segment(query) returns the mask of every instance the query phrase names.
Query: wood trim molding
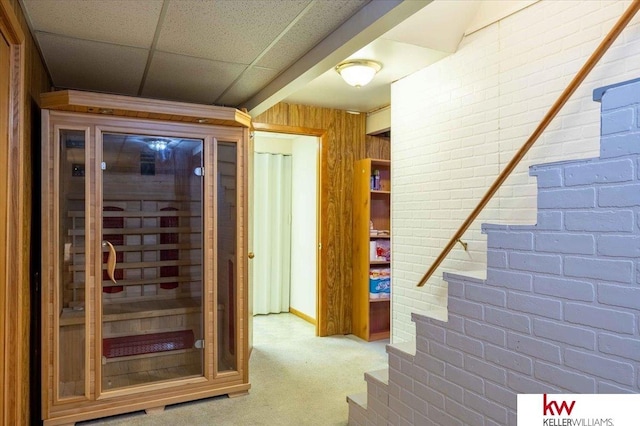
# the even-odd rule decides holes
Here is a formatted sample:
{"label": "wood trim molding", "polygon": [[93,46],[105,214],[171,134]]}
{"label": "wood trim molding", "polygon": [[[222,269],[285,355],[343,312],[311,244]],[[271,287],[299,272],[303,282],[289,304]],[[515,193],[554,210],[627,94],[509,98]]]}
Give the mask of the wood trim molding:
{"label": "wood trim molding", "polygon": [[6,159],[7,174],[6,191],[7,200],[0,200],[0,205],[6,206],[7,220],[1,226],[6,227],[6,242],[2,242],[6,248],[6,271],[1,271],[0,286],[6,305],[0,313],[4,317],[0,323],[4,325],[4,362],[0,369],[0,385],[4,389],[3,397],[0,401],[0,421],[4,424],[29,424],[29,285],[28,260],[25,256],[29,232],[25,227],[29,225],[26,217],[28,213],[25,208],[25,162],[23,133],[25,77],[25,37],[18,20],[8,0],[0,0],[0,32],[10,45],[10,76],[9,99],[2,99],[0,108],[8,107],[9,113],[7,151],[0,156]]}
{"label": "wood trim molding", "polygon": [[119,116],[129,116],[139,118],[147,118],[205,124],[212,124],[242,127],[249,127],[251,123],[251,117],[245,112],[231,108],[208,105],[201,105],[169,101],[139,98],[119,95],[109,95],[73,90],[66,90],[41,94],[41,108],[45,109],[104,114]]}
{"label": "wood trim molding", "polygon": [[291,134],[302,135],[315,136],[322,137],[327,131],[323,129],[317,129],[311,128],[290,126],[273,124],[263,123],[256,123],[255,121],[252,125],[253,130],[257,131],[261,131],[278,133]]}
{"label": "wood trim molding", "polygon": [[[314,136],[320,134],[321,145],[319,153],[320,171],[320,186],[319,203],[322,215],[319,219],[319,241],[320,245],[318,266],[319,272],[317,322],[317,332],[319,336],[350,333],[352,326],[352,235],[352,210],[353,170],[356,159],[364,158],[365,148],[365,115],[353,115],[345,111],[312,106],[280,103],[254,118],[254,129],[268,129],[295,132],[295,129],[315,129]],[[261,125],[256,123],[268,123],[269,127]]]}
{"label": "wood trim molding", "polygon": [[19,22],[8,0],[0,0],[0,27],[2,34],[7,40],[11,44],[19,45],[24,43],[25,37]]}
{"label": "wood trim molding", "polygon": [[[321,208],[322,204],[322,147],[327,143],[326,138],[326,129],[321,129],[265,123],[252,122],[252,131],[259,131],[310,136],[315,136],[319,138],[317,167],[318,175],[317,190],[316,194],[317,204],[317,242],[321,245],[322,239],[323,208]],[[316,281],[316,318],[315,320],[296,310],[290,308],[291,313],[315,325],[317,336],[327,336],[324,311],[326,310],[328,289],[324,280],[322,272],[323,254],[322,250],[317,250]]]}
{"label": "wood trim molding", "polygon": [[298,317],[302,319],[311,324],[316,325],[316,320],[314,319],[310,316],[300,311],[295,309],[296,308],[289,307],[289,313]]}

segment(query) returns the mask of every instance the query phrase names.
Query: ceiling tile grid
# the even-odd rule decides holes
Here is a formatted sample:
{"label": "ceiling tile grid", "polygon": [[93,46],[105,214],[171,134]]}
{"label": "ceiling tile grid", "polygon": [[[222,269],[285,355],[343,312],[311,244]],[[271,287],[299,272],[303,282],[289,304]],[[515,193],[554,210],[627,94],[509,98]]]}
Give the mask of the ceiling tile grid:
{"label": "ceiling tile grid", "polygon": [[32,0],[22,0],[34,30],[77,38],[135,47],[150,48],[163,4],[162,0],[133,1],[129,0],[82,0],[58,0],[54,1]]}
{"label": "ceiling tile grid", "polygon": [[185,101],[210,104],[246,69],[246,65],[220,62],[163,52],[155,52],[151,61],[142,94],[143,96],[171,100]]}
{"label": "ceiling tile grid", "polygon": [[310,50],[321,40],[335,30],[346,20],[367,4],[371,0],[333,0],[331,1],[315,1],[311,7],[274,46],[270,49],[269,54],[258,60],[257,65],[271,68],[282,69],[286,67]]}
{"label": "ceiling tile grid", "polygon": [[242,106],[249,96],[248,95],[256,92],[270,82],[277,75],[277,71],[273,69],[261,67],[250,67],[242,74],[241,78],[215,101],[215,104],[221,105]]}
{"label": "ceiling tile grid", "polygon": [[[439,59],[456,48],[470,19],[478,10],[480,0],[271,0],[19,0],[55,87],[62,89],[76,89],[200,103],[250,107],[255,98],[262,108],[268,103],[283,101],[365,111],[389,103],[389,83]],[[384,63],[383,69],[369,86],[352,92],[333,70],[347,44],[361,50],[355,53]],[[400,26],[384,35],[375,28],[391,28],[392,24]],[[409,9],[416,16],[402,25]]]}
{"label": "ceiling tile grid", "polygon": [[307,5],[312,0],[284,0],[275,2],[266,0],[235,0],[211,1],[183,0],[170,2],[160,33],[157,45],[158,50],[219,61],[239,63],[249,65],[268,46]]}
{"label": "ceiling tile grid", "polygon": [[139,48],[122,46],[111,44],[66,37],[45,33],[37,32],[36,37],[41,47],[46,65],[56,86],[65,88],[132,95],[136,95],[143,75],[148,54],[148,50]]}

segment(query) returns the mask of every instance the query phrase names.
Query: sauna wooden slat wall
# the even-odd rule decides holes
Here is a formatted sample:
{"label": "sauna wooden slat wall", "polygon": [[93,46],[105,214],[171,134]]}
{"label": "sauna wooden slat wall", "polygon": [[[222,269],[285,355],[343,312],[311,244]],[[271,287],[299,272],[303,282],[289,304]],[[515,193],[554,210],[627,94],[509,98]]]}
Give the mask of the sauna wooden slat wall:
{"label": "sauna wooden slat wall", "polygon": [[322,138],[320,199],[322,215],[321,219],[320,286],[318,320],[318,333],[322,336],[351,333],[351,313],[352,247],[353,171],[355,161],[365,157],[365,114],[355,115],[345,111],[318,107],[280,103],[254,118],[255,123],[325,130]]}
{"label": "sauna wooden slat wall", "polygon": [[[9,25],[15,23],[18,30],[22,32],[24,37],[20,55],[22,81],[15,88],[21,92],[18,108],[17,129],[14,129],[18,137],[12,151],[8,170],[13,183],[10,196],[14,214],[7,228],[13,229],[11,250],[13,254],[10,259],[7,268],[11,276],[11,290],[8,294],[7,309],[4,313],[7,318],[5,340],[12,343],[7,347],[4,360],[0,368],[8,374],[1,379],[4,388],[4,399],[0,403],[0,421],[4,424],[29,424],[31,411],[29,407],[29,385],[30,323],[31,319],[30,296],[30,257],[29,252],[31,233],[32,189],[32,154],[31,143],[33,139],[39,140],[39,124],[40,120],[38,104],[39,94],[50,90],[51,83],[28,26],[18,0],[0,0],[0,20]],[[2,291],[6,290],[6,283],[2,282]],[[6,15],[13,15],[13,19],[7,19]]]}

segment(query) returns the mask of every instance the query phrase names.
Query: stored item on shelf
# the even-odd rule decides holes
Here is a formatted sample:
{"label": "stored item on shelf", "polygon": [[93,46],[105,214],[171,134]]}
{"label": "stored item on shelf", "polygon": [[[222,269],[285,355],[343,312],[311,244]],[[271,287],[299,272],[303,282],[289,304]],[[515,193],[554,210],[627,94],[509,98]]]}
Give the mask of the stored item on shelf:
{"label": "stored item on shelf", "polygon": [[370,248],[369,253],[370,251],[370,258],[369,256],[370,261],[376,261],[377,259],[377,246],[376,241],[370,241]]}
{"label": "stored item on shelf", "polygon": [[371,189],[376,190],[380,190],[380,171],[376,169],[373,172],[372,181],[372,185]]}
{"label": "stored item on shelf", "polygon": [[388,230],[376,230],[372,228],[370,230],[370,236],[375,237],[386,237],[390,236],[390,231]]}
{"label": "stored item on shelf", "polygon": [[390,268],[370,268],[369,279],[370,299],[390,298],[390,287],[391,283],[390,274]]}
{"label": "stored item on shelf", "polygon": [[391,252],[390,247],[390,240],[375,240],[376,248],[376,261],[390,261],[390,256]]}

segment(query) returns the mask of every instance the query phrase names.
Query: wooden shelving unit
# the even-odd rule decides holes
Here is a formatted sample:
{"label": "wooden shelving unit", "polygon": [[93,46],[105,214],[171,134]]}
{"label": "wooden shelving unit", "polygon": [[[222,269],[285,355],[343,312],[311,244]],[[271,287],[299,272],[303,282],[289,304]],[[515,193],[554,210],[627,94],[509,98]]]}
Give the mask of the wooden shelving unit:
{"label": "wooden shelving unit", "polygon": [[[390,177],[391,165],[389,160],[368,159],[356,161],[354,172],[354,204],[353,233],[354,244],[353,259],[353,333],[363,339],[369,341],[389,338],[390,332],[390,294],[376,294],[372,297],[370,286],[370,272],[372,268],[390,269],[390,259],[379,259],[371,254],[371,242],[382,241],[391,245],[390,223],[391,201],[391,182]],[[372,177],[376,171],[379,177],[379,186],[375,189]]]}

